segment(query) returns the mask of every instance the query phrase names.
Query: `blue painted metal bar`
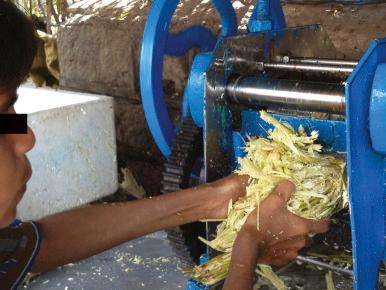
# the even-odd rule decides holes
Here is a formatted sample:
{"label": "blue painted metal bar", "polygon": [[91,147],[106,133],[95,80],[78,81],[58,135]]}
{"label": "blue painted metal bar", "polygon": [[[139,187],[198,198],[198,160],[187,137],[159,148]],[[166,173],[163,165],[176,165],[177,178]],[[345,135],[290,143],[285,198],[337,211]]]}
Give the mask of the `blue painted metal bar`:
{"label": "blue painted metal bar", "polygon": [[165,49],[165,53],[170,56],[181,56],[188,52],[191,48],[199,48],[202,52],[212,51],[217,41],[216,36],[212,33],[210,29],[202,26],[192,26],[187,29],[177,33],[169,33],[167,37],[167,41]]}
{"label": "blue painted metal bar", "polygon": [[280,0],[257,0],[257,2],[248,23],[248,28],[249,32],[260,32],[272,30],[280,30],[286,28],[286,23],[284,13],[281,5]]}
{"label": "blue painted metal bar", "polygon": [[237,16],[233,8],[232,4],[230,0],[212,0],[213,5],[215,6],[217,11],[218,11],[221,18],[222,29],[221,36],[232,36],[237,34],[238,26]]}
{"label": "blue painted metal bar", "polygon": [[384,254],[385,244],[385,156],[377,153],[373,150],[370,138],[369,125],[370,98],[374,74],[379,63],[386,62],[386,39],[381,39],[373,42],[363,56],[346,83],[346,111],[347,133],[347,168],[350,205],[354,267],[354,290],[373,290],[378,288],[379,267]]}

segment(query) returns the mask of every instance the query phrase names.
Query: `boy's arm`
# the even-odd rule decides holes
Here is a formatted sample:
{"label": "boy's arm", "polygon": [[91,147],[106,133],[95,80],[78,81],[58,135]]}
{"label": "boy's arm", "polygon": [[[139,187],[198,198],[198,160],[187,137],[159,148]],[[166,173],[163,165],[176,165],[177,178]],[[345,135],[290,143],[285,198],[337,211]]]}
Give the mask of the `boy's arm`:
{"label": "boy's arm", "polygon": [[224,284],[223,290],[249,290],[253,289],[253,285],[255,274],[256,265],[258,261],[259,253],[258,247],[256,246],[258,242],[256,235],[248,230],[242,229],[239,233],[237,237],[233,246],[232,253],[231,263],[229,269],[227,277]]}
{"label": "boy's arm", "polygon": [[88,257],[127,241],[155,231],[203,219],[223,218],[226,216],[227,208],[230,199],[235,199],[244,194],[248,177],[232,175],[221,180],[178,192],[137,201],[113,204],[103,204],[83,207],[52,215],[38,221],[42,236],[41,249],[32,267],[31,271],[35,273],[48,271],[56,267]]}

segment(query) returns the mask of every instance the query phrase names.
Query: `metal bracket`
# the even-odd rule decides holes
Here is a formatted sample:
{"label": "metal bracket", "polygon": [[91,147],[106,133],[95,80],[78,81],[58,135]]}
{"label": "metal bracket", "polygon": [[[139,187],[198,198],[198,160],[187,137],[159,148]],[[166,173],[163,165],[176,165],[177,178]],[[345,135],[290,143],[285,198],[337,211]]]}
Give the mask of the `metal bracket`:
{"label": "metal bracket", "polygon": [[249,32],[259,32],[284,29],[286,25],[285,19],[281,4],[279,0],[257,0],[256,6],[253,11],[248,24],[248,28]]}

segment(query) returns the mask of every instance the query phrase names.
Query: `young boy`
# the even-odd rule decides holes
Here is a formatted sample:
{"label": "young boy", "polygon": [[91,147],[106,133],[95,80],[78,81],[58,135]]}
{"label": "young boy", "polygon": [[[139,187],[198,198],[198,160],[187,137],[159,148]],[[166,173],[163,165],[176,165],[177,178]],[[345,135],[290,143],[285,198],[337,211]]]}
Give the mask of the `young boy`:
{"label": "young boy", "polygon": [[[217,219],[226,217],[227,206],[230,199],[235,200],[244,194],[248,177],[233,175],[212,183],[154,198],[123,203],[88,206],[71,210],[46,217],[36,222],[25,222],[15,221],[17,205],[26,190],[26,185],[31,175],[31,167],[25,154],[33,148],[35,140],[32,130],[28,128],[27,134],[0,134],[0,289],[15,289],[21,282],[28,270],[37,273],[47,271],[59,266],[88,257],[127,241],[158,230],[203,219]],[[285,182],[278,186],[260,207],[260,230],[256,231],[256,213],[252,214],[238,236],[234,248],[235,255],[232,260],[229,274],[225,284],[225,289],[248,289],[252,287],[253,270],[257,262],[265,263],[282,264],[295,258],[298,250],[306,245],[308,232],[325,232],[328,227],[328,222],[313,222],[296,217],[287,211],[285,205],[286,201],[294,190],[293,183]],[[36,44],[34,29],[29,19],[8,0],[0,0],[0,116],[15,114],[13,105],[17,99],[17,89],[27,76],[35,54]]]}

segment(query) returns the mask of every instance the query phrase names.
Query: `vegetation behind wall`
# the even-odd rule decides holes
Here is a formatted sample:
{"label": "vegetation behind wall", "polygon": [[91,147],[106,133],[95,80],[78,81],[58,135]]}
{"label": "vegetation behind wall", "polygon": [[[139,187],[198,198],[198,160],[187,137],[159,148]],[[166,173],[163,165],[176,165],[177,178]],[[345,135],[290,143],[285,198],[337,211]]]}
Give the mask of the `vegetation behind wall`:
{"label": "vegetation behind wall", "polygon": [[32,17],[36,23],[39,29],[45,31],[49,33],[55,32],[57,27],[67,19],[68,15],[68,7],[79,0],[10,0],[14,3],[24,12],[28,15]]}

